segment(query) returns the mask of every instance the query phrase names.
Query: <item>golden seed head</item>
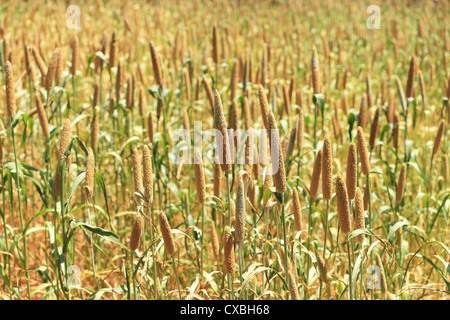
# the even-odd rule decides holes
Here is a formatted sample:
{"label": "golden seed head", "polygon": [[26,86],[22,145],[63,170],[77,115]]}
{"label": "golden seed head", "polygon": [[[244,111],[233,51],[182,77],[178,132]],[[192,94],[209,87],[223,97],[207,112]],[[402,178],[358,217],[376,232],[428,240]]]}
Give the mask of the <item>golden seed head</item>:
{"label": "golden seed head", "polygon": [[164,243],[165,248],[168,255],[171,256],[175,253],[175,244],[173,236],[171,227],[165,214],[161,211],[159,215],[160,227],[161,233],[163,237]]}
{"label": "golden seed head", "polygon": [[218,146],[217,147],[219,154],[219,158],[221,163],[222,171],[227,172],[231,170],[231,154],[230,147],[228,141],[227,126],[226,128],[225,118],[223,113],[223,109],[221,100],[219,92],[215,89],[214,104],[214,114],[215,126],[217,130],[221,132],[221,137],[216,137],[217,142]]}
{"label": "golden seed head", "polygon": [[244,182],[241,174],[238,178],[238,182],[236,200],[235,233],[235,238],[236,242],[241,242],[244,240],[245,232],[245,223],[246,199]]}
{"label": "golden seed head", "polygon": [[375,140],[378,132],[380,108],[377,108],[374,118],[372,122],[371,130],[370,134],[369,145],[372,150],[374,147]]}
{"label": "golden seed head", "polygon": [[323,258],[320,254],[316,254],[317,264],[318,267],[321,280],[324,283],[328,283],[329,279],[328,278],[328,272],[326,264]]}
{"label": "golden seed head", "polygon": [[155,81],[158,86],[162,86],[162,73],[159,56],[152,42],[150,42],[150,47],[152,63]]}
{"label": "golden seed head", "polygon": [[332,187],[332,161],[333,163],[332,154],[332,148],[331,143],[329,137],[326,137],[324,141],[323,148],[322,171],[322,188],[323,198],[326,200],[330,200],[333,192]]}
{"label": "golden seed head", "polygon": [[233,102],[236,96],[237,92],[237,88],[239,80],[238,78],[239,74],[239,65],[236,61],[233,65],[231,78],[230,89],[230,98],[231,102]]}
{"label": "golden seed head", "polygon": [[357,151],[356,146],[352,141],[349,146],[347,160],[346,179],[346,183],[348,195],[350,199],[354,199],[356,190],[357,184]]}
{"label": "golden seed head", "polygon": [[349,202],[345,182],[342,176],[338,174],[336,182],[336,197],[338,216],[338,222],[343,234],[347,234],[351,232],[351,219],[350,215]]}
{"label": "golden seed head", "polygon": [[90,199],[93,197],[94,193],[94,183],[95,159],[94,154],[91,148],[89,148],[88,153],[86,167],[85,184],[84,188],[85,192],[87,198]]}
{"label": "golden seed head", "polygon": [[403,163],[401,169],[400,174],[398,179],[396,197],[396,202],[399,203],[402,201],[405,187],[406,181],[406,172],[407,167],[405,163]]}
{"label": "golden seed head", "polygon": [[314,165],[313,170],[310,187],[309,192],[310,190],[310,197],[314,199],[316,199],[320,181],[322,166],[322,161],[323,149],[320,149],[317,154],[316,157]]}
{"label": "golden seed head", "polygon": [[269,105],[266,94],[265,93],[264,88],[260,83],[258,86],[258,93],[261,111],[262,119],[263,119],[264,127],[267,129],[269,129],[268,121],[269,111]]}
{"label": "golden seed head", "polygon": [[212,48],[213,46],[212,53],[212,57],[215,64],[218,64],[218,59],[219,61],[218,54],[218,44],[217,29],[215,25],[213,26],[212,43]]}
{"label": "golden seed head", "polygon": [[408,76],[406,91],[406,98],[414,97],[413,96],[413,91],[414,79],[416,71],[416,67],[415,58],[416,57],[412,56],[410,62],[410,66]]}
{"label": "golden seed head", "polygon": [[294,186],[293,191],[292,197],[293,211],[294,221],[295,225],[295,229],[297,232],[301,230],[301,206],[298,192],[296,188]]}
{"label": "golden seed head", "polygon": [[316,48],[314,45],[313,49],[311,61],[312,76],[313,86],[313,90],[314,94],[319,93],[321,92],[320,75],[320,71],[318,57]]}
{"label": "golden seed head", "polygon": [[[440,142],[441,142],[444,131],[444,127],[445,123],[444,119],[441,119],[438,130],[437,135],[436,135],[433,147],[433,154],[436,154],[439,150]],[[450,84],[449,85],[450,87]]]}
{"label": "golden seed head", "polygon": [[387,292],[387,284],[383,264],[379,255],[377,254],[379,253],[375,253],[376,260],[376,264],[379,268],[380,270],[379,275],[380,273],[380,280],[379,278],[380,288],[381,294],[384,296]]}
{"label": "golden seed head", "polygon": [[394,114],[393,121],[394,125],[393,126],[393,143],[395,148],[397,148],[398,144],[399,136],[399,116],[398,112],[395,112]]}
{"label": "golden seed head", "polygon": [[58,65],[59,57],[59,49],[57,46],[54,51],[51,59],[50,62],[46,76],[45,89],[49,92],[52,88],[53,82],[55,78],[56,70]]}
{"label": "golden seed head", "polygon": [[195,179],[197,194],[198,202],[202,204],[206,201],[205,180],[201,150],[201,149],[197,148],[194,151],[194,163]]}
{"label": "golden seed head", "polygon": [[202,81],[202,82],[206,91],[207,97],[209,102],[211,106],[215,106],[215,99],[214,94],[212,90],[211,86],[204,75],[203,74]]}
{"label": "golden seed head", "polygon": [[230,229],[227,225],[224,230],[225,236],[224,250],[225,262],[226,270],[227,274],[229,274],[234,275],[235,271],[235,266],[234,245],[234,240]]}
{"label": "golden seed head", "polygon": [[92,143],[92,147],[95,152],[97,152],[98,148],[99,127],[99,122],[98,115],[96,111],[94,111],[94,116],[91,125],[91,133]]}
{"label": "golden seed head", "polygon": [[[365,220],[364,209],[363,196],[361,190],[357,188],[355,196],[355,212],[354,229],[361,229],[365,228]],[[361,234],[356,237],[356,241],[357,241],[361,243],[364,241],[365,235]]]}
{"label": "golden seed head", "polygon": [[32,48],[33,56],[34,56],[36,63],[37,64],[42,76],[42,82],[45,83],[45,78],[47,74],[47,67],[46,67],[44,62],[41,57],[37,48],[33,47]]}
{"label": "golden seed head", "polygon": [[5,66],[5,72],[6,94],[6,103],[8,116],[11,122],[15,117],[16,115],[16,106],[15,93],[14,76],[12,67],[10,62],[8,61]]}
{"label": "golden seed head", "polygon": [[144,173],[143,177],[144,193],[145,198],[151,203],[153,202],[153,182],[152,163],[151,154],[150,150],[147,145],[144,145],[143,150],[143,169]]}
{"label": "golden seed head", "polygon": [[369,155],[366,143],[364,132],[361,126],[358,126],[357,133],[357,144],[360,157],[362,171],[364,175],[367,175],[370,171],[370,164]]}
{"label": "golden seed head", "polygon": [[137,212],[135,219],[135,221],[133,225],[132,232],[130,238],[130,250],[133,252],[138,248],[139,244],[139,242],[143,227],[143,223],[141,215]]}
{"label": "golden seed head", "polygon": [[274,175],[274,179],[275,185],[277,192],[282,193],[286,192],[286,180],[283,153],[281,149],[281,145],[279,136],[278,129],[274,115],[272,111],[269,111],[268,121],[269,129],[269,137],[271,149],[271,153],[272,169],[274,164],[278,164],[278,168]]}
{"label": "golden seed head", "polygon": [[142,177],[141,164],[140,157],[138,149],[135,146],[132,150],[133,173],[134,181],[134,192],[143,192],[143,181]]}
{"label": "golden seed head", "polygon": [[243,110],[244,126],[245,130],[247,130],[248,131],[251,127],[251,119],[249,102],[247,97],[244,97],[243,106]]}
{"label": "golden seed head", "polygon": [[46,113],[44,109],[41,101],[38,94],[35,93],[35,98],[36,108],[42,132],[45,139],[48,139],[50,136],[49,128]]}
{"label": "golden seed head", "polygon": [[72,62],[71,69],[70,71],[73,76],[76,74],[77,67],[77,63],[79,47],[79,42],[77,36],[75,35],[72,40],[71,42],[72,54]]}
{"label": "golden seed head", "polygon": [[214,255],[217,262],[218,263],[220,263],[220,250],[219,239],[218,237],[216,228],[214,223],[210,223],[209,225],[209,229],[211,238],[211,242],[213,250]]}
{"label": "golden seed head", "polygon": [[66,150],[69,144],[71,137],[71,123],[69,119],[66,119],[64,122],[59,144],[58,157],[58,162],[63,157]]}
{"label": "golden seed head", "polygon": [[367,95],[364,93],[361,100],[360,110],[358,118],[358,126],[362,127],[364,131],[366,129],[368,117],[367,100]]}

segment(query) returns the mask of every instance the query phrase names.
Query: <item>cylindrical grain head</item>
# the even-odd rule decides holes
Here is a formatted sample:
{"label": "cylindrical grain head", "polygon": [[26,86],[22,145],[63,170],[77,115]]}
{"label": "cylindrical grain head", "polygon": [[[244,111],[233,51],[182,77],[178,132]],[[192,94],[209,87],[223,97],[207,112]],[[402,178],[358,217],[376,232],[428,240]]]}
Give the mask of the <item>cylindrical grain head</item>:
{"label": "cylindrical grain head", "polygon": [[360,157],[362,171],[364,175],[367,175],[370,171],[370,164],[369,155],[367,147],[364,133],[363,129],[359,126],[358,125],[357,134],[357,142],[358,150]]}
{"label": "cylindrical grain head", "polygon": [[227,274],[229,274],[234,275],[235,271],[235,266],[234,245],[234,240],[230,229],[227,225],[224,230],[225,236],[224,250],[225,262],[226,270]]}
{"label": "cylindrical grain head", "polygon": [[313,169],[309,192],[310,190],[310,197],[314,199],[318,198],[317,197],[317,194],[320,182],[321,173],[322,167],[322,161],[323,149],[320,149],[317,154],[316,157]]}
{"label": "cylindrical grain head", "polygon": [[79,42],[77,36],[75,35],[72,40],[71,43],[72,54],[71,69],[70,71],[72,76],[75,76],[77,68],[77,64],[79,47]]}
{"label": "cylindrical grain head", "polygon": [[99,127],[99,119],[98,115],[96,111],[94,111],[94,116],[92,120],[91,127],[91,131],[92,147],[95,152],[97,152],[98,148]]}
{"label": "cylindrical grain head", "polygon": [[320,278],[323,283],[328,283],[329,279],[328,278],[328,272],[326,264],[324,260],[323,259],[322,255],[318,254],[316,254],[317,264],[319,270]]}
{"label": "cylindrical grain head", "polygon": [[132,150],[132,158],[133,168],[134,188],[133,192],[139,192],[143,193],[143,182],[142,175],[141,162],[139,152],[138,150],[135,146]]}
{"label": "cylindrical grain head", "polygon": [[398,179],[396,195],[396,202],[399,203],[402,201],[405,187],[406,181],[406,172],[407,167],[405,163],[403,163],[401,169],[400,174]]}
{"label": "cylindrical grain head", "polygon": [[295,231],[297,231],[297,232],[301,230],[301,206],[298,192],[296,188],[294,186],[293,191],[292,198],[293,212],[295,227]]}
{"label": "cylindrical grain head", "polygon": [[150,45],[151,57],[153,69],[155,81],[158,86],[162,86],[162,73],[159,56],[152,42],[150,42]]}
{"label": "cylindrical grain head", "polygon": [[410,62],[410,64],[408,76],[406,91],[406,98],[414,97],[413,96],[413,91],[414,79],[416,71],[416,65],[415,58],[416,57],[412,56]]}
{"label": "cylindrical grain head", "polygon": [[215,25],[213,26],[212,41],[212,57],[215,64],[217,65],[219,60],[218,47],[218,42],[217,29]]}
{"label": "cylindrical grain head", "polygon": [[59,162],[64,155],[64,154],[69,144],[71,137],[71,123],[69,119],[66,119],[64,122],[59,144],[58,155],[58,160]]}
{"label": "cylindrical grain head", "polygon": [[139,244],[139,242],[143,227],[143,223],[141,215],[137,213],[135,218],[135,222],[134,222],[130,238],[130,250],[133,252],[138,248]]}
{"label": "cylindrical grain head", "polygon": [[204,86],[208,100],[210,105],[213,106],[215,105],[214,100],[214,94],[212,90],[211,86],[204,75],[203,74],[202,81],[202,82]]}
{"label": "cylindrical grain head", "polygon": [[[269,127],[269,137],[271,149],[271,155],[272,167],[275,171],[274,175],[274,179],[275,185],[277,192],[282,193],[286,191],[286,180],[283,153],[281,149],[281,146],[278,129],[275,118],[272,111],[269,111],[268,123]],[[279,168],[274,168],[274,164]]]}
{"label": "cylindrical grain head", "polygon": [[358,126],[362,127],[363,129],[364,130],[365,130],[367,123],[368,118],[367,99],[367,95],[365,94],[363,94],[361,101],[360,110],[358,118]]}
{"label": "cylindrical grain head", "polygon": [[222,104],[219,92],[216,89],[214,95],[214,115],[215,125],[216,129],[220,132],[221,136],[219,139],[216,135],[216,139],[218,144],[217,148],[219,153],[219,158],[221,163],[222,171],[227,172],[231,170],[231,155],[228,138],[227,129],[223,112]]}
{"label": "cylindrical grain head", "polygon": [[322,164],[322,188],[323,198],[326,200],[330,200],[333,192],[332,187],[332,161],[333,163],[332,154],[332,148],[331,143],[329,137],[326,137],[324,141],[323,147]]}
{"label": "cylindrical grain head", "polygon": [[38,94],[35,93],[35,98],[36,108],[42,132],[42,133],[45,139],[48,139],[50,136],[49,128],[46,113],[44,109],[41,101]]}
{"label": "cylindrical grain head", "polygon": [[94,179],[95,163],[95,159],[94,154],[91,148],[89,148],[88,153],[86,166],[85,183],[84,189],[87,199],[91,199],[93,197],[94,193]]}
{"label": "cylindrical grain head", "polygon": [[258,93],[261,111],[261,115],[263,120],[264,127],[267,129],[269,128],[268,124],[269,106],[269,105],[266,94],[265,93],[264,88],[262,85],[258,85]]}
{"label": "cylindrical grain head", "polygon": [[343,234],[347,234],[351,232],[351,218],[350,213],[348,196],[344,179],[339,173],[336,182],[336,199],[339,225]]}
{"label": "cylindrical grain head", "polygon": [[376,260],[376,264],[379,268],[379,274],[380,278],[379,280],[380,290],[383,297],[387,292],[387,284],[383,264],[379,255],[377,254],[379,253],[375,253]]}
{"label": "cylindrical grain head", "polygon": [[243,102],[243,110],[244,126],[245,130],[249,131],[248,130],[252,127],[252,122],[250,112],[250,108],[248,100],[248,99],[245,95]]}
{"label": "cylindrical grain head", "polygon": [[55,48],[55,49],[51,58],[47,73],[45,78],[46,80],[45,84],[45,89],[49,92],[52,88],[53,82],[55,78],[56,70],[58,65],[59,55],[59,48]]}
{"label": "cylindrical grain head", "polygon": [[346,180],[347,191],[348,193],[349,199],[353,199],[355,196],[356,189],[357,185],[357,150],[356,146],[352,141],[349,145],[348,153],[347,157]]}
{"label": "cylindrical grain head", "polygon": [[[361,191],[359,188],[356,190],[355,201],[355,212],[354,229],[361,229],[365,228],[365,220],[364,209],[363,196]],[[364,241],[365,235],[361,234],[356,237],[356,241],[360,242],[361,243]]]}
{"label": "cylindrical grain head", "polygon": [[211,238],[211,242],[214,256],[218,264],[220,263],[219,258],[220,260],[220,250],[219,239],[217,233],[216,227],[215,227],[214,223],[211,222],[209,225],[209,229]]}
{"label": "cylindrical grain head", "polygon": [[161,211],[159,215],[160,228],[162,236],[163,236],[164,244],[166,251],[169,256],[172,256],[175,252],[175,244],[173,236],[171,227],[165,214]]}
{"label": "cylindrical grain head", "polygon": [[314,45],[313,49],[311,61],[312,76],[313,86],[313,90],[314,94],[319,93],[321,92],[320,75],[320,71],[318,57],[316,48]]}
{"label": "cylindrical grain head", "polygon": [[58,86],[62,86],[63,75],[64,61],[63,50],[59,49],[59,52],[57,65],[55,77],[55,85]]}
{"label": "cylindrical grain head", "polygon": [[236,61],[233,65],[231,78],[230,85],[230,101],[233,102],[236,96],[237,92],[237,88],[239,80],[238,78],[239,74],[239,65]]}
{"label": "cylindrical grain head", "polygon": [[8,117],[11,122],[15,117],[16,115],[16,106],[15,93],[14,76],[12,67],[10,62],[8,61],[5,66],[5,71],[6,95],[6,104]]}
{"label": "cylindrical grain head", "polygon": [[[444,131],[444,126],[445,122],[444,119],[441,119],[438,129],[435,139],[433,147],[433,154],[435,154],[438,152],[440,144]],[[450,87],[450,84],[449,85]]]}
{"label": "cylindrical grain head", "polygon": [[150,150],[147,145],[144,145],[143,150],[143,169],[144,173],[143,178],[144,191],[144,195],[148,202],[152,203],[153,201],[153,180],[152,163],[151,154]]}
{"label": "cylindrical grain head", "polygon": [[199,203],[203,204],[206,200],[205,181],[204,171],[202,158],[201,149],[197,148],[194,151],[194,161],[195,181],[197,194],[197,198],[199,202]]}
{"label": "cylindrical grain head", "polygon": [[117,45],[116,36],[115,32],[113,32],[112,37],[110,44],[110,52],[108,64],[110,68],[113,68],[115,65],[116,57]]}
{"label": "cylindrical grain head", "polygon": [[381,109],[377,108],[374,118],[372,122],[371,130],[370,135],[369,144],[371,149],[373,149],[378,131],[379,123],[379,118],[380,110]]}
{"label": "cylindrical grain head", "polygon": [[243,179],[241,175],[239,175],[238,180],[237,193],[236,197],[235,228],[235,238],[236,242],[241,242],[244,240],[245,232],[245,221],[246,201],[245,188]]}
{"label": "cylindrical grain head", "polygon": [[47,68],[39,53],[39,52],[36,47],[32,47],[32,50],[34,58],[37,64],[42,76],[42,83],[46,84],[45,83],[45,78],[47,74]]}
{"label": "cylindrical grain head", "polygon": [[427,109],[427,97],[425,83],[422,72],[419,69],[418,74],[419,84],[422,100],[424,110],[426,107]]}
{"label": "cylindrical grain head", "polygon": [[294,274],[292,270],[289,270],[288,273],[288,279],[289,287],[291,298],[291,300],[300,300],[300,297],[298,291],[297,282],[295,278]]}

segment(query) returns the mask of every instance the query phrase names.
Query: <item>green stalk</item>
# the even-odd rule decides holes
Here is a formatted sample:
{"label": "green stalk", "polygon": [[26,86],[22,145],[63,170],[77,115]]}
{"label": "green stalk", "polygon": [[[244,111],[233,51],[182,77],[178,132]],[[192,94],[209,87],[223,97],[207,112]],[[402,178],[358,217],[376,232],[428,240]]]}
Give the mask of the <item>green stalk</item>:
{"label": "green stalk", "polygon": [[[23,212],[21,202],[21,192],[19,180],[20,178],[20,170],[18,164],[16,146],[14,129],[11,122],[11,132],[13,143],[14,156],[16,172],[16,185],[18,200],[20,219],[20,223],[22,232],[24,232],[24,223]],[[23,261],[27,283],[27,287],[28,297],[31,298],[30,293],[29,273],[28,270],[28,262],[27,249],[26,234],[23,234]]]}
{"label": "green stalk", "polygon": [[182,300],[182,296],[181,292],[179,279],[177,267],[176,262],[173,255],[172,256],[172,261],[174,266],[176,278],[178,290],[179,295],[179,299]]}
{"label": "green stalk", "polygon": [[[288,262],[287,243],[286,228],[285,213],[284,198],[284,193],[281,194],[282,202],[282,222],[283,230],[284,244],[284,248],[285,272],[286,280],[288,277],[288,273],[289,271],[288,266]],[[289,298],[289,294],[287,294],[287,299]]]}
{"label": "green stalk", "polygon": [[353,300],[353,295],[352,274],[352,266],[351,261],[350,246],[349,244],[350,240],[347,234],[347,251],[348,255],[349,273],[349,286],[350,300]]}
{"label": "green stalk", "polygon": [[325,231],[324,242],[323,257],[324,261],[326,258],[326,245],[327,241],[328,225],[328,220],[329,204],[329,200],[327,200],[327,206],[325,218]]}
{"label": "green stalk", "polygon": [[[91,260],[93,270],[94,286],[96,290],[98,289],[96,275],[96,271],[95,258],[93,246],[93,235],[91,231],[90,236],[91,242],[90,246]],[[87,212],[88,222],[91,226],[92,224],[90,214],[89,203],[87,194],[85,193],[86,208]]]}

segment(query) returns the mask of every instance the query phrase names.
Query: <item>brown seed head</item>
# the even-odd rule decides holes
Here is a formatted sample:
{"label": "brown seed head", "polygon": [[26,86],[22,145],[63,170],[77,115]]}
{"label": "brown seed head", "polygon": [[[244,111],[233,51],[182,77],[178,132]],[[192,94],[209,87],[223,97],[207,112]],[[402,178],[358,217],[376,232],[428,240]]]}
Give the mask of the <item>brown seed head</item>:
{"label": "brown seed head", "polygon": [[278,167],[274,175],[274,179],[275,185],[277,192],[282,193],[286,192],[286,180],[283,153],[281,149],[281,145],[279,136],[278,129],[275,118],[272,111],[269,111],[268,121],[269,129],[269,137],[271,149],[271,153],[272,169],[275,163]]}
{"label": "brown seed head", "polygon": [[194,151],[194,161],[195,179],[197,194],[198,202],[202,204],[206,201],[205,180],[201,150],[201,149],[197,148]]}
{"label": "brown seed head", "polygon": [[416,57],[412,56],[410,62],[410,66],[408,76],[406,91],[406,98],[414,97],[413,96],[413,89],[414,81],[416,70],[416,65],[415,58]]}
{"label": "brown seed head", "polygon": [[141,215],[137,212],[135,219],[134,225],[133,226],[131,235],[130,240],[130,250],[133,252],[138,248],[139,244],[139,242],[143,227],[143,223]]}
{"label": "brown seed head", "polygon": [[361,101],[360,110],[358,118],[358,126],[362,127],[363,129],[364,130],[365,130],[367,123],[368,112],[367,105],[367,95],[365,94],[363,94]]}
{"label": "brown seed head", "polygon": [[235,266],[234,245],[234,240],[230,229],[227,225],[224,230],[225,236],[224,250],[225,262],[226,270],[227,274],[229,274],[234,275],[235,271]]}
{"label": "brown seed head", "polygon": [[143,150],[143,169],[144,173],[143,177],[144,193],[145,198],[151,203],[153,202],[153,182],[152,163],[151,154],[150,150],[147,145],[144,145]]}
{"label": "brown seed head", "polygon": [[171,256],[175,253],[175,244],[173,236],[171,227],[165,214],[161,211],[159,215],[160,227],[161,233],[163,237],[164,243],[165,248],[168,255]]}
{"label": "brown seed head", "polygon": [[[354,229],[361,229],[365,228],[365,220],[364,209],[363,196],[361,191],[359,188],[356,190],[355,201],[355,212]],[[356,237],[356,241],[360,242],[361,243],[364,241],[365,235],[361,234]]]}
{"label": "brown seed head", "polygon": [[297,232],[301,230],[301,206],[299,197],[297,189],[294,186],[292,197],[293,197],[292,201],[293,207],[293,212],[295,227],[295,229]]}
{"label": "brown seed head", "polygon": [[149,142],[152,143],[153,143],[153,128],[154,124],[153,123],[153,118],[152,113],[150,110],[148,117],[147,124],[148,128],[148,132]]}
{"label": "brown seed head", "polygon": [[220,165],[218,156],[215,157],[214,166],[214,196],[220,199],[221,188],[221,184],[222,174],[221,167]]}
{"label": "brown seed head", "polygon": [[46,83],[45,88],[49,92],[52,88],[53,82],[55,78],[56,70],[58,66],[59,56],[59,49],[57,46],[54,51],[51,59],[45,79],[46,79]]}
{"label": "brown seed head", "polygon": [[217,130],[221,132],[221,137],[216,137],[218,145],[219,158],[221,163],[222,171],[227,172],[231,170],[231,154],[228,141],[227,126],[226,128],[225,118],[223,113],[223,109],[221,100],[219,92],[215,89],[214,112],[215,126]]}
{"label": "brown seed head", "polygon": [[324,283],[328,283],[329,279],[328,278],[328,272],[326,264],[323,258],[320,254],[316,254],[317,264],[318,267],[321,280]]}
{"label": "brown seed head", "polygon": [[374,147],[375,140],[378,132],[379,124],[379,118],[380,110],[381,109],[377,108],[374,118],[372,122],[371,130],[370,135],[369,144],[371,149],[375,148]]}
{"label": "brown seed head", "polygon": [[312,76],[313,86],[313,90],[314,94],[319,93],[321,93],[320,75],[320,71],[318,58],[317,51],[316,47],[314,45],[313,49],[311,61]]}
{"label": "brown seed head", "polygon": [[354,199],[356,190],[357,184],[357,151],[356,146],[352,141],[349,146],[347,160],[346,179],[346,183],[348,195],[350,199]]}
{"label": "brown seed head", "polygon": [[351,232],[351,220],[350,213],[348,196],[346,187],[345,182],[342,176],[338,174],[336,182],[336,199],[338,215],[338,222],[343,234],[347,234]]}
{"label": "brown seed head", "polygon": [[402,201],[405,187],[406,181],[406,172],[407,167],[405,163],[403,163],[400,173],[397,185],[396,200],[397,203],[400,203]]}
{"label": "brown seed head", "polygon": [[209,225],[209,229],[211,238],[211,242],[215,259],[217,263],[220,263],[220,250],[219,241],[215,225],[214,223],[210,223]]}
{"label": "brown seed head", "polygon": [[387,284],[383,264],[379,255],[377,254],[379,253],[375,253],[376,260],[376,264],[379,268],[380,270],[379,275],[380,273],[380,280],[379,278],[380,288],[381,294],[384,296],[387,292]]}
{"label": "brown seed head", "polygon": [[332,161],[333,163],[332,154],[332,148],[331,143],[329,137],[326,137],[324,141],[323,148],[322,171],[322,188],[323,198],[326,200],[330,200],[333,192],[332,187]]}
{"label": "brown seed head", "polygon": [[357,144],[360,157],[362,171],[364,175],[366,175],[370,172],[370,168],[369,155],[367,147],[363,129],[359,126],[358,125],[357,134],[357,140],[358,144]]}
{"label": "brown seed head", "polygon": [[85,181],[85,185],[84,188],[87,199],[91,199],[93,197],[94,193],[94,183],[95,159],[94,154],[91,148],[89,148],[88,153],[86,167]]}
{"label": "brown seed head", "polygon": [[76,73],[77,67],[78,54],[79,48],[79,42],[77,36],[74,36],[71,42],[72,56],[72,60],[71,69],[70,71],[73,77]]}
{"label": "brown seed head", "polygon": [[441,119],[437,133],[435,139],[433,147],[433,154],[436,154],[439,150],[440,142],[441,142],[444,131],[444,127],[445,123],[444,119]]}
{"label": "brown seed head", "polygon": [[152,63],[155,81],[158,86],[162,86],[162,73],[160,61],[158,53],[156,51],[154,46],[152,42],[150,42],[150,47]]}
{"label": "brown seed head", "polygon": [[244,183],[242,176],[240,175],[238,178],[238,182],[236,200],[235,233],[235,238],[236,242],[241,242],[244,240],[245,232],[245,221],[246,199]]}
{"label": "brown seed head", "polygon": [[258,93],[262,117],[265,128],[267,129],[269,128],[268,121],[269,109],[269,105],[266,94],[265,93],[264,88],[262,85],[258,85]]}
{"label": "brown seed head", "polygon": [[10,120],[11,121],[15,118],[16,114],[16,106],[15,93],[14,76],[12,67],[10,62],[8,61],[5,66],[5,72],[6,94],[6,101],[7,113]]}
{"label": "brown seed head", "polygon": [[310,187],[309,192],[310,190],[310,197],[314,199],[318,198],[317,197],[317,194],[320,181],[321,172],[322,168],[322,161],[323,149],[320,149],[317,154],[316,157],[314,165],[313,170]]}
{"label": "brown seed head", "polygon": [[139,192],[143,193],[143,185],[142,174],[140,157],[138,149],[135,146],[132,150],[133,173],[134,181],[134,192]]}

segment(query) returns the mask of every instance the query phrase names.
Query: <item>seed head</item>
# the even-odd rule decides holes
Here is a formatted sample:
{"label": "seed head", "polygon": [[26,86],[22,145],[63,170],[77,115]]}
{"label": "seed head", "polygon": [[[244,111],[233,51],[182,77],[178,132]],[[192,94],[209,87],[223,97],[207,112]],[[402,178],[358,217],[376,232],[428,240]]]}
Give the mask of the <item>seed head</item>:
{"label": "seed head", "polygon": [[322,171],[322,188],[323,198],[326,200],[330,200],[333,192],[332,187],[332,160],[333,162],[332,155],[332,150],[331,143],[329,137],[326,137],[324,141],[323,148]]}
{"label": "seed head", "polygon": [[370,166],[369,155],[367,147],[363,129],[359,126],[358,125],[357,134],[358,150],[359,152],[361,164],[362,171],[364,175],[367,175],[370,171]]}
{"label": "seed head", "polygon": [[310,190],[310,197],[314,199],[318,198],[317,197],[317,194],[320,181],[321,172],[322,168],[322,161],[323,149],[320,149],[317,154],[316,157],[314,165],[313,170],[310,187],[309,192]]}
{"label": "seed head", "polygon": [[339,173],[336,182],[336,198],[338,215],[338,219],[339,225],[343,233],[343,234],[347,234],[351,232],[351,222],[348,196],[346,187],[345,182],[342,176]]}
{"label": "seed head", "polygon": [[165,214],[161,211],[159,215],[160,227],[161,233],[163,237],[164,243],[165,248],[168,255],[171,256],[175,253],[175,245],[171,227]]}

